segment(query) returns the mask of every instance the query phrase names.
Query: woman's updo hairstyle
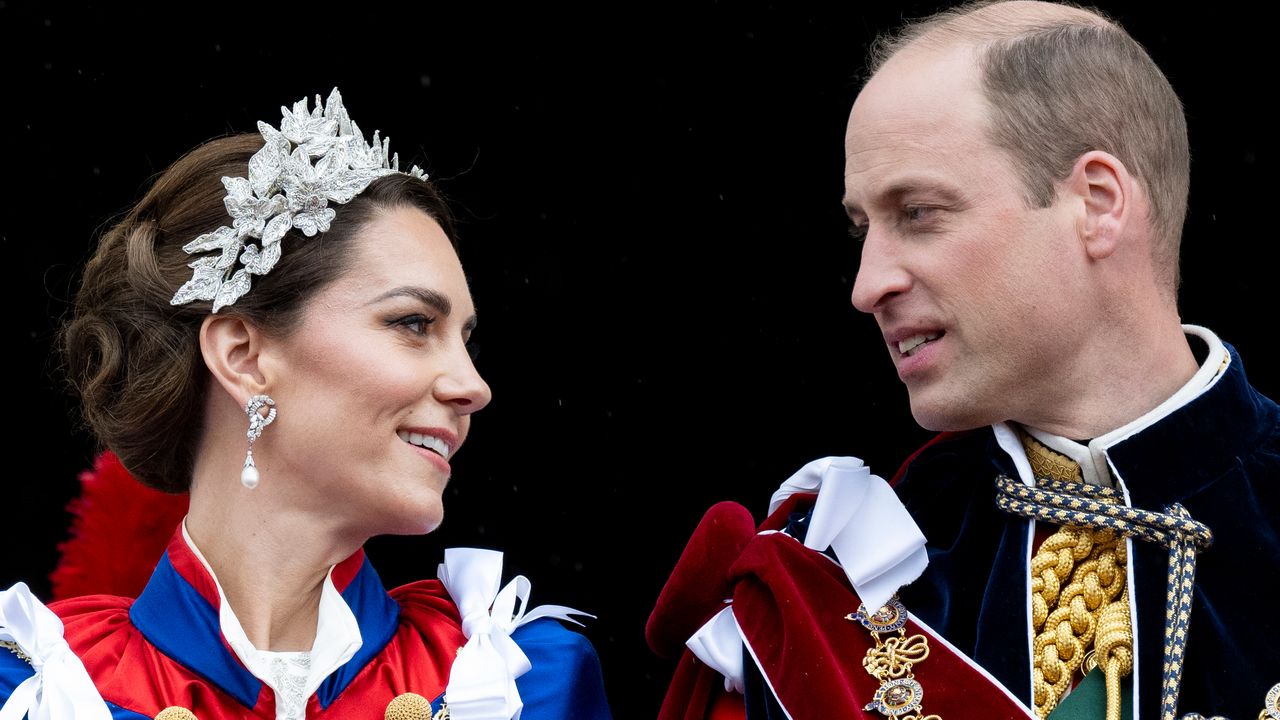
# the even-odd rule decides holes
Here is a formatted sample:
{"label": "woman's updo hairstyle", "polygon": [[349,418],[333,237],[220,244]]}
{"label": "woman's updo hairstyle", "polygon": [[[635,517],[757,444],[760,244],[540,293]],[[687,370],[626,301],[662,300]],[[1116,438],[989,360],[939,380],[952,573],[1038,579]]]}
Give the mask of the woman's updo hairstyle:
{"label": "woman's updo hairstyle", "polygon": [[[212,140],[192,150],[162,173],[144,197],[104,234],[86,267],[71,315],[61,329],[60,344],[68,379],[80,398],[84,422],[104,447],[114,451],[132,475],[148,486],[174,493],[189,489],[195,454],[203,429],[203,418],[210,378],[199,349],[199,329],[213,305],[207,300],[174,307],[169,301],[193,274],[183,245],[232,221],[224,205],[223,176],[248,177],[248,161],[264,144],[259,134],[243,134]],[[298,326],[308,299],[344,273],[352,258],[352,239],[382,210],[414,206],[435,219],[454,243],[454,225],[447,205],[431,183],[399,172],[376,179],[361,194],[347,204],[330,203],[336,213],[329,230],[310,238],[294,227],[283,238],[283,256],[268,274],[254,277],[250,291],[218,313],[239,316],[269,334],[284,338]]]}

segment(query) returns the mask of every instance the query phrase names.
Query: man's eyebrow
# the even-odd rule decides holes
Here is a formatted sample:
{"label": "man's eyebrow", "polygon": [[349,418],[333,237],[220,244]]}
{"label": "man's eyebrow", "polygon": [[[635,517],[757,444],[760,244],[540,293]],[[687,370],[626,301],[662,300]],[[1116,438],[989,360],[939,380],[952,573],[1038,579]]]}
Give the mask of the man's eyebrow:
{"label": "man's eyebrow", "polygon": [[[387,299],[397,297],[410,297],[418,300],[445,316],[449,315],[452,310],[452,304],[448,298],[437,291],[427,288],[415,286],[401,286],[383,293],[365,305],[372,305]],[[474,324],[474,318],[470,321]]]}
{"label": "man's eyebrow", "polygon": [[[930,178],[914,178],[897,181],[878,194],[873,200],[872,204],[881,203],[893,204],[899,202],[903,197],[915,192],[927,192],[938,196],[948,202],[958,202],[961,198],[961,194],[948,185]],[[851,217],[855,214],[866,214],[860,205],[850,200],[847,194],[842,197],[842,204],[847,214]]]}

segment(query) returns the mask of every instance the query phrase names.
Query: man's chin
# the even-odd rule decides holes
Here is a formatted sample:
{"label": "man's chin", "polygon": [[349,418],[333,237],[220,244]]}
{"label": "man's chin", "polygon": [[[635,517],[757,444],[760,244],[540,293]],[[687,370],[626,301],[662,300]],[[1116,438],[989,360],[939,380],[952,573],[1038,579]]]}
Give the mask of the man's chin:
{"label": "man's chin", "polygon": [[938,432],[952,432],[970,430],[990,425],[997,421],[988,418],[971,406],[967,406],[963,401],[941,401],[933,399],[927,400],[912,394],[910,403],[912,415],[918,425],[927,430]]}

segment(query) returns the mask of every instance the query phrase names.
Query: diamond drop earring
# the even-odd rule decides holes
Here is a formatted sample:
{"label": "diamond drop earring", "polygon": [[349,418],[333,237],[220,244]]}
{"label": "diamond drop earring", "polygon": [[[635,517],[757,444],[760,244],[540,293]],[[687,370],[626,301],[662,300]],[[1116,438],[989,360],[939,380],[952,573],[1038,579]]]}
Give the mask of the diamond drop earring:
{"label": "diamond drop earring", "polygon": [[[258,486],[260,479],[260,474],[254,462],[252,448],[253,444],[261,435],[264,428],[273,422],[277,414],[274,401],[270,396],[263,394],[254,396],[247,402],[245,410],[249,420],[247,435],[249,445],[240,480],[244,487],[251,490]],[[259,411],[264,407],[269,407],[269,412],[265,416]]]}

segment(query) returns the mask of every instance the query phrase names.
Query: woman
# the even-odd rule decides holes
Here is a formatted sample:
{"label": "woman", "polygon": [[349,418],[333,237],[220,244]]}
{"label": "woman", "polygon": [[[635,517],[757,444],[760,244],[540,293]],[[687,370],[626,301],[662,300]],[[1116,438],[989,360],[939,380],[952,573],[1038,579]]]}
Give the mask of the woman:
{"label": "woman", "polygon": [[[20,583],[0,598],[0,638],[13,653],[0,653],[0,717],[218,718],[404,717],[501,718],[608,718],[597,662],[588,642],[546,617],[568,618],[568,608],[525,609],[529,583],[520,577],[499,592],[500,553],[448,550],[439,577],[386,592],[360,548],[374,535],[427,533],[439,525],[451,460],[490,393],[467,352],[476,314],[454,246],[449,211],[418,167],[403,173],[376,132],[369,145],[334,90],[326,102],[286,108],[279,129],[260,121],[260,135],[240,135],[207,142],[174,164],[101,243],[88,265],[64,339],[67,363],[90,426],[138,480],[159,489],[190,492],[190,509],[139,599],[92,595],[41,606]],[[66,646],[61,645],[53,615],[64,624]]]}

